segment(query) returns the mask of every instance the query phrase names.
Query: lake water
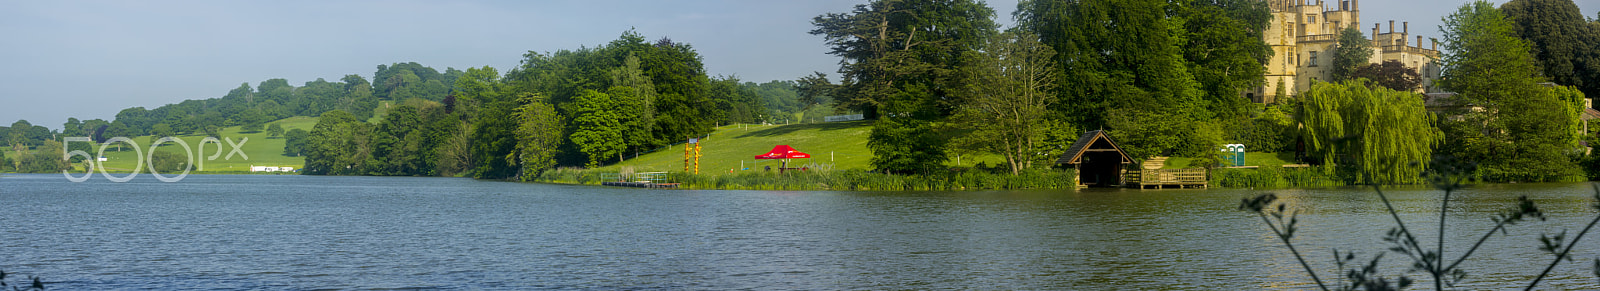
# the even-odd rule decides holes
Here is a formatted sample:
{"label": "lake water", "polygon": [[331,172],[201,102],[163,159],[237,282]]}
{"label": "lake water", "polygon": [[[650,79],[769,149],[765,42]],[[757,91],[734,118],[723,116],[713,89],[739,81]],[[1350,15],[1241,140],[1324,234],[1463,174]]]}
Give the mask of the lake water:
{"label": "lake water", "polygon": [[[497,182],[441,178],[192,175],[179,183],[162,183],[144,174],[130,183],[112,183],[98,176],[86,183],[71,183],[60,175],[4,175],[0,187],[0,269],[13,274],[41,275],[52,289],[818,289],[1180,289],[1213,290],[1309,288],[1310,280],[1256,215],[1236,210],[1239,200],[1260,192],[1245,190],[1119,190],[962,192],[823,192],[651,190]],[[1463,265],[1469,275],[1465,289],[1499,289],[1525,285],[1552,257],[1537,250],[1539,234],[1581,229],[1595,214],[1588,184],[1485,185],[1458,194],[1452,207],[1446,257],[1454,258],[1491,226],[1490,218],[1520,195],[1529,195],[1546,211],[1550,221],[1525,223],[1494,239]],[[1336,277],[1330,248],[1355,249],[1366,259],[1387,247],[1380,238],[1393,222],[1370,189],[1277,190],[1302,213],[1298,246],[1326,280]],[[1576,261],[1559,266],[1542,286],[1551,289],[1600,289],[1590,266],[1600,250],[1600,234],[1590,234],[1573,253]],[[1429,246],[1436,235],[1438,192],[1414,188],[1390,194],[1406,221]],[[1390,253],[1384,272],[1402,274],[1409,263]]]}

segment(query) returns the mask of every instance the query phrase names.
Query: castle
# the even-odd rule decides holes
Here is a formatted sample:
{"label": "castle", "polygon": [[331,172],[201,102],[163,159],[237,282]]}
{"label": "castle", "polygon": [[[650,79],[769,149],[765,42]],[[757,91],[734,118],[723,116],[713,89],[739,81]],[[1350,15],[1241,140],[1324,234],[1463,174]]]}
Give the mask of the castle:
{"label": "castle", "polygon": [[[1294,95],[1309,88],[1314,82],[1331,80],[1334,51],[1337,46],[1337,32],[1350,27],[1361,28],[1359,0],[1342,0],[1331,10],[1320,0],[1263,0],[1267,2],[1275,19],[1263,34],[1264,41],[1272,48],[1274,54],[1266,64],[1263,86],[1245,92],[1245,97],[1257,103],[1271,103],[1286,96],[1278,96],[1280,83],[1286,95]],[[1419,94],[1431,88],[1439,73],[1437,41],[1432,40],[1427,48],[1422,47],[1423,36],[1415,36],[1415,42],[1410,42],[1409,23],[1402,22],[1399,33],[1395,31],[1395,22],[1390,20],[1387,32],[1382,32],[1381,24],[1373,23],[1371,36],[1373,55],[1366,63],[1376,64],[1391,60],[1399,61],[1422,75],[1423,81]]]}

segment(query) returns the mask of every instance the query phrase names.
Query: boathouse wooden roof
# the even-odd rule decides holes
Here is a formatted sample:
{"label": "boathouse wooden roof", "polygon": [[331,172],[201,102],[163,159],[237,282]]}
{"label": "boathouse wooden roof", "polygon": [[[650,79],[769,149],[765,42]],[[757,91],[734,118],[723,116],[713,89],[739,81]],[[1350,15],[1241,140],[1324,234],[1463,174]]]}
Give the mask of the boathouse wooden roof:
{"label": "boathouse wooden roof", "polygon": [[1056,164],[1079,164],[1084,154],[1088,152],[1115,152],[1119,154],[1121,158],[1121,163],[1128,164],[1134,163],[1134,160],[1113,141],[1110,136],[1103,131],[1099,130],[1085,132],[1061,157]]}

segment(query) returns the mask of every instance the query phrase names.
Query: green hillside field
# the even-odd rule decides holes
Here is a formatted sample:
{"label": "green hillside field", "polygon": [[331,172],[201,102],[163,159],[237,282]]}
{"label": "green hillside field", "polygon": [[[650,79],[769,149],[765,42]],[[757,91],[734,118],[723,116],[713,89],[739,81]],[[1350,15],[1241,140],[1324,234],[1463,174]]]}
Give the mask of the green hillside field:
{"label": "green hillside field", "polygon": [[[286,166],[298,169],[304,166],[304,157],[290,157],[283,154],[285,140],[281,138],[269,138],[265,131],[249,133],[244,133],[237,126],[221,129],[221,139],[232,139],[235,144],[247,139],[239,151],[249,158],[234,154],[231,158],[227,157],[234,147],[225,140],[221,141],[220,154],[215,160],[202,160],[215,154],[220,150],[217,144],[207,143],[203,154],[195,153],[196,163],[204,167],[204,171],[194,171],[190,173],[248,172],[251,166]],[[137,164],[137,155],[131,147],[122,143],[114,143],[105,149],[106,162],[100,164],[111,172],[130,172]],[[267,123],[281,125],[285,131],[293,129],[311,130],[317,121],[315,117],[302,117],[288,118]],[[149,144],[157,138],[149,136],[131,137],[147,155],[151,149]],[[176,137],[187,142],[192,151],[197,151],[203,136],[188,135]],[[173,142],[167,142],[156,150],[181,154],[184,148]],[[95,144],[94,150],[98,151],[100,146]],[[122,145],[122,151],[117,151],[118,145]],[[149,173],[146,168],[142,173]],[[90,152],[92,156],[98,153]]]}
{"label": "green hillside field", "polygon": [[[777,145],[788,145],[800,151],[812,154],[812,158],[791,160],[791,167],[807,167],[820,170],[870,170],[872,154],[866,145],[871,129],[871,121],[842,122],[776,125],[741,124],[718,127],[711,135],[701,140],[700,174],[710,174],[763,171],[767,166],[777,168],[781,165],[779,160],[757,160],[754,156],[766,153]],[[248,172],[250,166],[283,166],[303,168],[305,157],[292,157],[281,154],[285,141],[281,138],[269,138],[265,132],[243,133],[236,127],[223,128],[221,136],[237,142],[244,138],[249,138],[241,150],[249,159],[238,156],[227,157],[232,148],[226,141],[222,142],[221,154],[216,160],[203,160],[204,171],[195,171],[191,173],[235,173]],[[625,161],[593,169],[598,172],[617,172],[626,167],[635,172],[684,172],[684,143],[674,144],[632,157],[631,153]],[[109,160],[100,164],[112,172],[128,172],[136,166],[135,153],[127,144],[117,143],[107,147],[104,156]],[[281,125],[285,130],[296,129],[310,130],[318,120],[314,117],[293,117],[272,122]],[[1004,162],[999,156],[988,155],[976,157],[964,157],[959,163],[953,158],[946,163],[952,167],[971,166],[979,161],[994,165]],[[132,138],[148,156],[149,144],[156,138],[146,136]],[[177,137],[188,143],[192,151],[196,151],[202,136],[187,135]],[[157,150],[182,154],[183,147],[169,141]],[[216,154],[218,150],[215,144],[207,144],[204,155],[196,155],[197,160]],[[122,144],[122,151],[117,151],[118,144]]]}
{"label": "green hillside field", "polygon": [[[744,171],[763,171],[768,166],[775,168],[780,167],[780,160],[757,160],[754,156],[767,153],[777,145],[788,145],[799,151],[811,154],[812,158],[790,160],[790,167],[807,167],[824,170],[867,170],[872,168],[870,163],[873,155],[866,145],[872,126],[870,121],[841,122],[777,125],[740,124],[719,127],[708,137],[701,140],[700,174],[733,173]],[[594,169],[601,172],[615,172],[630,166],[634,172],[684,172],[685,157],[684,144],[680,143],[669,147],[659,149],[619,163]],[[977,158],[967,157],[958,164],[953,158],[947,164],[953,166],[970,166],[977,162],[986,162],[992,165],[1003,161],[997,156],[985,156]]]}

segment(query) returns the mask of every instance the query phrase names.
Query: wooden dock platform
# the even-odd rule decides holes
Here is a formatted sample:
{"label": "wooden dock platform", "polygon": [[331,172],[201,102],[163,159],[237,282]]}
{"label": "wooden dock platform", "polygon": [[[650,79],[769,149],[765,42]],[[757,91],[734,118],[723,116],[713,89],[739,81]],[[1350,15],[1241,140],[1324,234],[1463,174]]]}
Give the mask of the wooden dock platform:
{"label": "wooden dock platform", "polygon": [[1208,186],[1205,169],[1148,169],[1146,170],[1128,170],[1125,179],[1125,183],[1130,186],[1135,186],[1141,189],[1149,187],[1153,187],[1157,189],[1165,188],[1169,186],[1175,186],[1179,188],[1207,188]]}
{"label": "wooden dock platform", "polygon": [[677,183],[663,183],[641,182],[614,182],[609,181],[601,183],[604,186],[629,187],[638,188],[677,188],[679,184]]}

